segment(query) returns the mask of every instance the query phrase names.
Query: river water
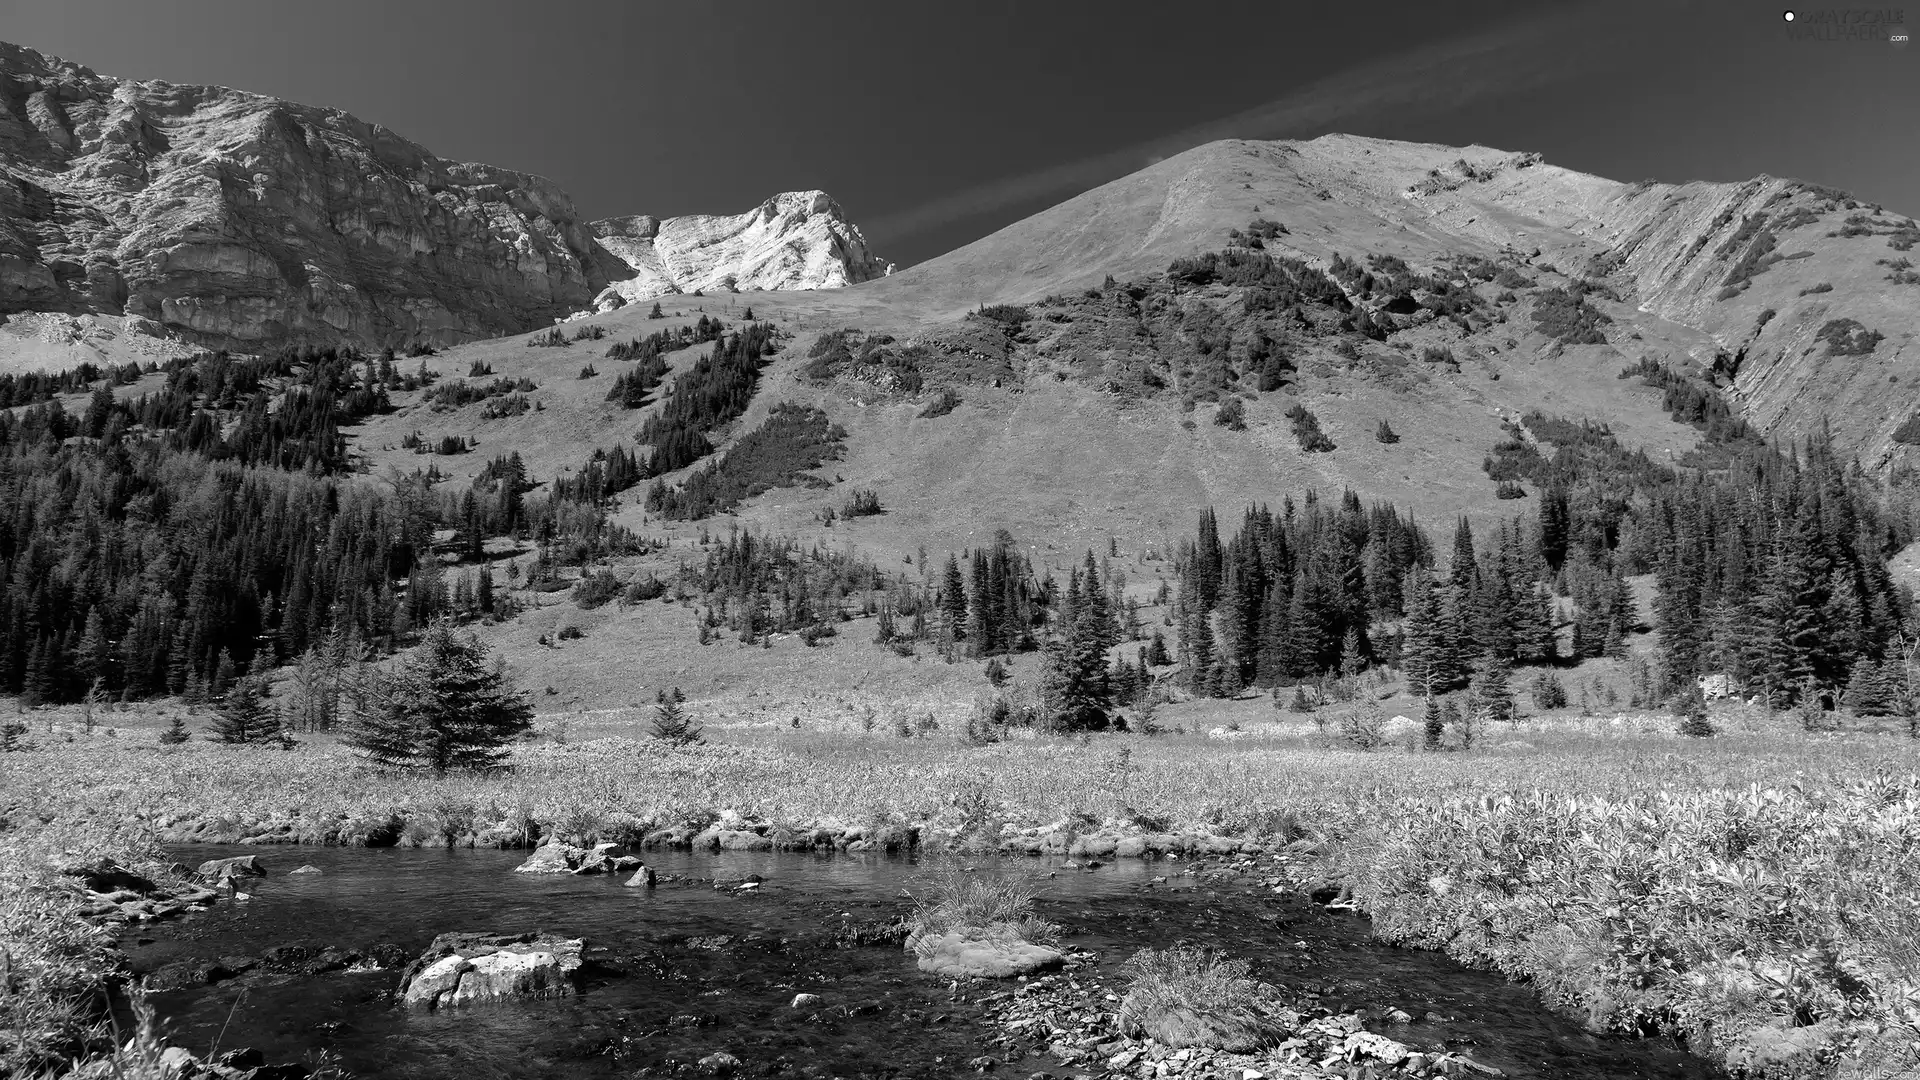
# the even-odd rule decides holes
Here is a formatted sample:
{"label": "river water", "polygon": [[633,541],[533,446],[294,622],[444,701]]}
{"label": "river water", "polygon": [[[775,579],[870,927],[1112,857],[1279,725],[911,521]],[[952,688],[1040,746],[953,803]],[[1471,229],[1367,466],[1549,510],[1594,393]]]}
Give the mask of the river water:
{"label": "river water", "polygon": [[[269,876],[241,886],[252,896],[168,922],[132,928],[123,942],[136,971],[260,954],[278,945],[418,952],[438,933],[550,931],[587,940],[589,965],[574,997],[428,1013],[409,1012],[393,1002],[400,972],[391,968],[297,976],[254,971],[235,979],[158,993],[152,999],[173,1041],[197,1053],[252,1046],[272,1061],[301,1061],[324,1049],[355,1077],[445,1080],[673,1075],[718,1050],[740,1058],[745,1075],[939,1077],[971,1074],[965,1063],[989,1051],[980,988],[958,990],[918,970],[899,946],[848,947],[846,927],[889,921],[909,908],[903,891],[923,885],[931,864],[881,856],[645,852],[662,881],[653,890],[624,888],[618,876],[514,875],[526,852],[352,848],[260,848]],[[1134,950],[1179,942],[1217,946],[1252,963],[1255,975],[1336,1008],[1401,1009],[1424,1018],[1404,1026],[1368,1025],[1417,1049],[1456,1049],[1513,1077],[1553,1080],[1716,1076],[1669,1040],[1597,1036],[1543,1006],[1530,990],[1430,953],[1373,942],[1365,920],[1244,882],[1181,875],[1187,862],[1125,860],[1088,872],[1029,858],[964,864],[1039,876],[1039,914],[1065,926],[1067,945],[1093,951],[1109,984]],[[1001,1075],[1087,1075],[1035,1058],[999,1068]],[[179,847],[173,853],[188,865],[237,853],[230,847]],[[751,876],[762,879],[754,890],[719,889]],[[807,1009],[789,1007],[801,992],[820,995]],[[303,862],[324,872],[289,876]]]}

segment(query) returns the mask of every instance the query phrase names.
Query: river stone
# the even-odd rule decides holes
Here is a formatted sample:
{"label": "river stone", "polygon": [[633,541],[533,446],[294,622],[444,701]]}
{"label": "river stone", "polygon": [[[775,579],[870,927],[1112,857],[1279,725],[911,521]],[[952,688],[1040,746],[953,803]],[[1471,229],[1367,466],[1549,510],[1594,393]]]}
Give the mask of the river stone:
{"label": "river stone", "polygon": [[289,874],[320,874],[324,872],[321,869],[310,864],[305,864],[289,872]]}
{"label": "river stone", "polygon": [[638,888],[653,888],[656,883],[656,873],[651,867],[642,864],[630,878],[624,883],[625,887]]}
{"label": "river stone", "polygon": [[919,956],[917,965],[920,970],[943,976],[1009,978],[1060,965],[1064,957],[1058,950],[1024,941],[1010,935],[983,935],[978,931],[959,930],[939,935],[919,935],[908,944]]}
{"label": "river stone", "polygon": [[266,871],[256,855],[246,855],[206,861],[200,864],[196,872],[202,878],[212,880],[243,876],[266,876]]}
{"label": "river stone", "polygon": [[1357,1061],[1366,1058],[1393,1068],[1405,1060],[1412,1051],[1406,1045],[1371,1032],[1360,1031],[1349,1035],[1345,1041],[1342,1052],[1349,1061]]}
{"label": "river stone", "polygon": [[519,873],[571,873],[588,853],[584,850],[561,842],[551,842],[536,849],[515,871]]}
{"label": "river stone", "polygon": [[608,853],[618,845],[611,843],[598,843],[591,850],[581,855],[571,872],[577,874],[588,874],[610,872],[615,869],[614,860]]}
{"label": "river stone", "polygon": [[408,969],[402,980],[402,998],[409,1006],[435,1008],[520,998],[546,998],[573,994],[571,975],[582,965],[583,939],[566,939],[544,934],[498,935],[451,933],[440,935]]}

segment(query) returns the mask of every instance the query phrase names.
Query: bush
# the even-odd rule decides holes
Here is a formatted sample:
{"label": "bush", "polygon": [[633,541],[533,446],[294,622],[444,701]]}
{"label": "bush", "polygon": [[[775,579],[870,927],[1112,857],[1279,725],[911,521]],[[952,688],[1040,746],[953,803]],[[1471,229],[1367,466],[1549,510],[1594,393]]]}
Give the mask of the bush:
{"label": "bush", "polygon": [[576,341],[589,340],[598,340],[607,336],[607,330],[602,325],[588,325],[577,328],[572,339]]}
{"label": "bush", "polygon": [[1829,356],[1862,356],[1871,354],[1884,336],[1878,331],[1868,329],[1858,321],[1848,318],[1829,320],[1815,336],[1827,344]]}
{"label": "bush", "polygon": [[974,313],[977,317],[1002,323],[1010,329],[1017,329],[1025,324],[1030,318],[1029,310],[1024,305],[1000,304],[982,307]]}
{"label": "bush", "polygon": [[1527,494],[1524,488],[1517,482],[1510,480],[1502,480],[1496,484],[1495,493],[1496,498],[1502,500],[1511,500],[1525,498]]}
{"label": "bush", "polygon": [[647,509],[675,519],[691,520],[732,509],[746,499],[774,488],[803,484],[823,488],[826,483],[805,473],[841,456],[845,432],[818,409],[784,401],[773,408],[764,424],[742,437],[722,459],[692,472],[677,491],[658,480],[648,493]]}
{"label": "bush", "polygon": [[1581,295],[1556,287],[1535,295],[1532,319],[1541,333],[1565,344],[1605,344],[1607,339],[1602,327],[1613,322],[1610,317],[1589,305]]}
{"label": "bush", "polygon": [[1400,437],[1391,427],[1388,421],[1384,418],[1379,421],[1375,433],[1376,442],[1383,444],[1394,444],[1400,441]]}
{"label": "bush", "polygon": [[1268,1047],[1291,1034],[1292,1019],[1276,1006],[1273,989],[1249,978],[1249,965],[1210,948],[1177,946],[1164,950],[1144,949],[1128,960],[1122,969],[1131,981],[1117,1016],[1122,1031],[1137,1036],[1145,1035],[1171,1048],[1206,1048],[1242,1053]]}
{"label": "bush", "polygon": [[637,578],[626,587],[623,598],[626,603],[639,603],[657,599],[666,594],[667,588],[666,583],[649,573],[646,577]]}
{"label": "bush", "polygon": [[622,593],[621,581],[610,571],[602,570],[582,576],[573,588],[572,598],[577,606],[586,610],[598,608]]}
{"label": "bush", "polygon": [[577,379],[584,380],[593,378],[598,375],[597,369],[590,363],[581,368]]}
{"label": "bush", "polygon": [[879,515],[885,512],[877,492],[870,490],[857,489],[851,493],[841,515],[848,518]]}
{"label": "bush", "polygon": [[1233,431],[1242,431],[1246,429],[1244,402],[1239,397],[1230,397],[1219,406],[1213,421],[1218,426],[1223,426]]}
{"label": "bush", "polygon": [[527,341],[528,347],[567,347],[570,342],[557,324],[544,332],[534,336]]}

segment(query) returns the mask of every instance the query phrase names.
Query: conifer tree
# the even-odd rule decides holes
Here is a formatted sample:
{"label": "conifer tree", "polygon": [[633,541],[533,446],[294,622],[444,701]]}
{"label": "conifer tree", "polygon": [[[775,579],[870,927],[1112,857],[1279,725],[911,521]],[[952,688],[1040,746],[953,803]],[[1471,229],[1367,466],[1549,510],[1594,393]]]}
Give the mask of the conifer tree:
{"label": "conifer tree", "polygon": [[1505,660],[1491,656],[1482,660],[1475,672],[1471,687],[1472,708],[1491,721],[1511,721],[1516,717],[1510,688],[1509,669]]}
{"label": "conifer tree", "polygon": [[689,716],[678,697],[679,692],[676,687],[673,696],[664,696],[655,706],[650,731],[651,737],[679,746],[688,746],[703,743],[704,738],[701,726]]}
{"label": "conifer tree", "polygon": [[189,741],[190,735],[182,717],[175,713],[168,727],[162,730],[158,738],[161,745],[168,746],[176,746],[181,745]]}
{"label": "conifer tree", "polygon": [[1425,699],[1424,721],[1423,726],[1424,734],[1423,745],[1426,750],[1433,751],[1441,749],[1445,726],[1445,721],[1439,703],[1432,694],[1428,694]]}
{"label": "conifer tree", "polygon": [[211,741],[240,745],[290,745],[276,708],[269,697],[270,678],[263,674],[252,674],[235,680],[220,701],[208,737]]}
{"label": "conifer tree", "polygon": [[1716,732],[1710,721],[1706,701],[1699,687],[1695,685],[1685,694],[1682,704],[1683,714],[1677,732],[1684,737],[1712,737]]}
{"label": "conifer tree", "polygon": [[347,735],[347,743],[376,764],[431,770],[439,776],[456,769],[484,769],[500,765],[507,757],[507,744],[530,727],[533,707],[511,684],[501,667],[487,664],[487,650],[473,634],[459,634],[448,620],[431,623],[414,653],[392,674],[377,681],[367,709],[357,716]]}

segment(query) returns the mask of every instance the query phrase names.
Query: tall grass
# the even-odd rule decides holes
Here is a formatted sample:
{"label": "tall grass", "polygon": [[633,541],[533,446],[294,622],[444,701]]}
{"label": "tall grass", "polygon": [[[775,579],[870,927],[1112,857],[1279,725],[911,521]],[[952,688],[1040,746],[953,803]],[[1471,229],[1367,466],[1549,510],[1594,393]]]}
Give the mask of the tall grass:
{"label": "tall grass", "polygon": [[1205,1047],[1246,1053],[1272,1044],[1290,1035],[1290,1023],[1299,1020],[1280,1011],[1274,989],[1250,979],[1247,961],[1229,958],[1214,949],[1178,946],[1164,950],[1144,949],[1126,962],[1123,970],[1131,982],[1120,1011],[1123,1026],[1132,1027],[1171,1047]]}
{"label": "tall grass", "polygon": [[[1549,998],[1583,1008],[1600,1029],[1670,1028],[1727,1063],[1794,1058],[1862,1076],[1912,1066],[1920,1019],[1920,746],[1907,739],[1857,734],[1804,735],[1760,719],[1731,719],[1717,739],[1677,739],[1669,717],[1494,724],[1468,753],[1362,752],[1316,746],[1310,726],[1255,728],[1243,738],[1118,736],[1095,741],[1014,738],[978,747],[950,738],[708,725],[714,744],[681,749],[616,737],[517,746],[510,771],[490,776],[403,776],[374,772],[318,738],[293,753],[196,744],[164,751],[147,731],[124,730],[119,738],[47,739],[38,751],[0,756],[0,784],[28,818],[66,829],[176,828],[182,820],[216,821],[224,837],[345,842],[380,827],[403,842],[518,841],[555,833],[632,841],[654,828],[752,818],[795,833],[839,824],[898,839],[906,830],[993,843],[1052,824],[1078,834],[1209,833],[1279,844],[1305,835],[1330,854],[1320,872],[1345,881],[1382,936],[1532,979]],[[928,928],[974,922],[1018,925],[1019,890],[1002,881],[957,879],[918,905]],[[16,929],[48,895],[15,875],[0,894]],[[84,932],[33,948],[93,955]]]}

